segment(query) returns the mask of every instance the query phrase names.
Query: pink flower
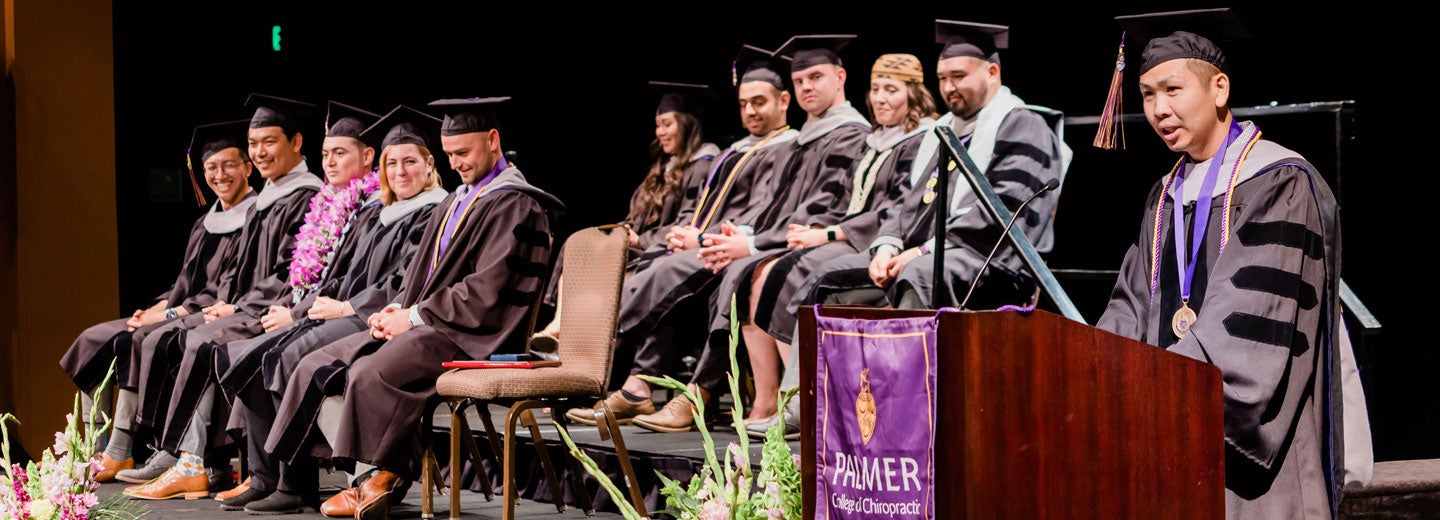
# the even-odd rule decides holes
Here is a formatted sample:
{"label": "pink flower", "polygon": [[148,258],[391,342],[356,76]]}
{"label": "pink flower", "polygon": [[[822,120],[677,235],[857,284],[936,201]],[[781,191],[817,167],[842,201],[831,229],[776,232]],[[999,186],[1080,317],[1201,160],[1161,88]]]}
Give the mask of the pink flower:
{"label": "pink flower", "polygon": [[732,442],[726,447],[731,456],[732,462],[737,469],[746,467],[748,464],[748,454],[742,452],[738,444]]}
{"label": "pink flower", "polygon": [[718,501],[712,501],[704,504],[699,514],[699,520],[728,520],[730,513],[728,506]]}
{"label": "pink flower", "polygon": [[378,173],[373,172],[353,180],[344,188],[337,189],[328,185],[324,187],[312,198],[302,226],[296,237],[289,274],[289,284],[299,293],[311,290],[318,284],[336,244],[339,240],[350,217],[365,199],[379,187]]}

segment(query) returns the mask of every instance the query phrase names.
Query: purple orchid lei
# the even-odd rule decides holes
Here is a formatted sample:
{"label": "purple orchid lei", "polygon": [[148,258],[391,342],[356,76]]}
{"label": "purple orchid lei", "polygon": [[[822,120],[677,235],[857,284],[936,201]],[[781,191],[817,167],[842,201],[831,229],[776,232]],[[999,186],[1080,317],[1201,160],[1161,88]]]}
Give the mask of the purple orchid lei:
{"label": "purple orchid lei", "polygon": [[349,218],[379,186],[378,173],[373,171],[353,180],[344,188],[337,189],[329,185],[324,186],[310,201],[310,206],[297,235],[290,268],[289,283],[296,294],[302,294],[312,289],[319,283],[332,250],[338,242]]}

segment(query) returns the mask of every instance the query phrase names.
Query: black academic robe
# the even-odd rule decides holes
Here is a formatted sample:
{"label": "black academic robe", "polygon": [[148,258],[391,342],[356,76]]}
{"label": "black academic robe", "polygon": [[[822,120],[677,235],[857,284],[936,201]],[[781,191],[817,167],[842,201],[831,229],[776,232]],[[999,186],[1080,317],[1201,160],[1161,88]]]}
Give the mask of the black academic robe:
{"label": "black academic robe", "polygon": [[[434,206],[448,195],[444,189],[433,189],[400,202],[385,206],[377,200],[357,210],[343,232],[334,256],[329,261],[317,286],[291,310],[293,322],[289,325],[253,338],[233,341],[226,345],[227,356],[217,357],[217,363],[227,363],[228,369],[218,368],[221,388],[233,407],[226,429],[232,439],[245,444],[252,489],[273,490],[281,486],[306,487],[298,482],[313,478],[313,469],[307,463],[296,467],[283,466],[264,449],[266,438],[274,422],[289,375],[304,356],[339,339],[367,329],[364,319],[398,298],[405,271],[419,246]],[[321,296],[348,303],[356,314],[325,320],[312,320],[306,313]],[[292,471],[301,474],[294,477],[284,476]]]}
{"label": "black academic robe", "polygon": [[[627,276],[622,288],[619,327],[622,350],[634,349],[635,359],[631,373],[658,376],[667,362],[667,354],[656,340],[655,330],[663,323],[672,323],[671,312],[692,297],[704,294],[715,275],[698,259],[696,249],[656,257],[649,267]],[[708,187],[704,188],[693,212],[681,212],[680,221],[701,228],[703,233],[718,233],[723,222],[749,222],[748,217],[763,212],[771,200],[770,177],[784,164],[792,151],[790,144],[799,133],[786,128],[767,135],[765,140],[752,136],[733,144],[728,154],[722,154],[719,169],[710,178]]]}
{"label": "black academic robe", "polygon": [[[290,266],[300,228],[304,225],[304,216],[320,208],[324,186],[310,196],[302,211],[295,214],[296,221],[291,227],[275,226],[275,233],[288,232],[284,249],[271,252],[272,264],[256,263],[256,269],[268,269],[269,277],[254,283],[250,291],[236,301],[236,313],[218,320],[192,328],[172,337],[175,345],[165,347],[171,352],[179,352],[179,365],[169,402],[170,410],[164,426],[161,447],[172,452],[177,448],[190,424],[200,398],[205,390],[219,381],[242,351],[231,352],[230,345],[265,333],[260,317],[267,313],[272,305],[291,307],[297,290],[290,284]],[[353,231],[353,226],[342,230],[337,246],[343,248],[346,241],[345,233]],[[337,256],[326,257],[326,271]],[[307,311],[313,300],[303,302]],[[354,223],[345,215],[348,226]]]}
{"label": "black academic robe", "polygon": [[[242,332],[251,335],[263,332],[257,309],[269,308],[265,297],[276,298],[284,292],[286,286],[273,282],[279,272],[288,277],[289,264],[295,238],[311,200],[322,184],[314,174],[302,170],[287,174],[286,183],[296,183],[284,195],[271,199],[269,205],[261,207],[267,198],[263,193],[246,218],[246,225],[239,241],[240,252],[236,266],[223,280],[217,292],[221,300],[238,305],[235,313],[212,323],[205,323],[203,315],[193,314],[171,322],[146,336],[132,351],[132,376],[140,396],[138,422],[164,435],[163,427],[177,405],[191,414],[204,386],[186,389],[193,384],[175,380],[196,372],[204,372],[213,365],[209,355],[217,341],[227,341]],[[175,427],[183,429],[188,421],[188,414],[186,420]],[[171,399],[177,388],[181,399]],[[275,189],[273,184],[264,189]]]}
{"label": "black academic robe", "polygon": [[[870,126],[855,112],[848,121],[832,125],[826,131],[809,136],[803,128],[801,136],[791,143],[791,150],[784,165],[770,181],[769,188],[776,195],[763,211],[750,215],[754,229],[752,254],[734,261],[717,275],[718,280],[708,289],[707,342],[695,368],[692,382],[713,393],[720,392],[725,382],[724,375],[729,366],[728,347],[732,297],[748,297],[748,291],[759,267],[766,261],[788,252],[786,237],[792,224],[810,227],[822,227],[840,223],[848,211],[853,170],[864,154]],[[741,321],[748,321],[748,305],[736,302],[745,314]],[[847,105],[848,112],[855,111]]]}
{"label": "black academic robe", "polygon": [[286,386],[277,421],[267,437],[266,450],[287,461],[314,448],[317,455],[327,455],[324,444],[310,437],[322,400],[328,395],[344,395],[337,438],[328,454],[342,463],[361,461],[410,475],[413,470],[410,440],[435,393],[435,379],[445,371],[442,362],[458,359],[487,359],[492,353],[521,352],[528,346],[533,305],[537,302],[550,253],[551,220],[563,208],[556,198],[528,184],[518,169],[511,167],[498,176],[461,216],[448,247],[437,256],[437,244],[455,205],[463,196],[458,192],[437,206],[405,277],[400,299],[401,311],[415,306],[423,323],[387,341],[374,341],[366,330],[339,340],[303,358]]}
{"label": "black academic robe", "polygon": [[[1227,518],[1331,518],[1332,506],[1338,503],[1337,471],[1328,461],[1343,461],[1343,444],[1338,432],[1340,406],[1326,409],[1325,402],[1339,403],[1338,308],[1340,240],[1338,209],[1333,193],[1314,167],[1294,152],[1260,139],[1241,164],[1239,182],[1227,202],[1224,182],[1244,147],[1241,139],[1226,152],[1217,194],[1212,200],[1188,304],[1198,317],[1182,339],[1171,330],[1172,317],[1181,304],[1173,227],[1174,200],[1163,192],[1168,176],[1153,186],[1146,203],[1137,239],[1126,252],[1110,303],[1095,326],[1218,366],[1223,378]],[[1185,226],[1193,231],[1196,202],[1192,199],[1183,206]],[[1154,254],[1157,216],[1161,241],[1158,262]],[[1202,173],[1204,164],[1192,167],[1192,176]]]}
{"label": "black academic robe", "polygon": [[[245,215],[257,197],[252,193],[228,210],[220,211],[219,201],[191,226],[180,271],[169,289],[151,300],[151,304],[168,300],[170,307],[181,308],[193,314],[215,302],[223,273],[233,268],[237,261]],[[81,390],[93,391],[103,380],[112,362],[115,366],[114,382],[122,388],[133,390],[136,384],[131,378],[131,345],[158,327],[147,326],[135,331],[128,331],[128,317],[101,323],[87,329],[79,336],[61,359],[61,366]],[[212,222],[207,228],[207,219]]]}
{"label": "black academic robe", "polygon": [[[848,215],[836,225],[843,230],[847,240],[786,252],[775,260],[763,285],[751,321],[779,340],[787,343],[792,342],[801,289],[817,268],[832,259],[865,251],[878,234],[881,220],[901,205],[909,191],[909,173],[918,151],[923,135],[931,127],[925,126],[884,150],[869,148],[856,165],[857,171],[873,168],[873,185],[862,209]],[[737,306],[745,306],[750,298],[752,288],[741,284],[736,293]],[[712,330],[718,326],[728,331],[728,322],[711,324]]]}
{"label": "black academic robe", "polygon": [[[944,273],[949,287],[947,301],[933,302],[934,259],[923,255],[906,265],[891,286],[888,297],[891,306],[904,307],[903,296],[907,291],[918,300],[919,308],[937,308],[959,304],[982,267],[989,252],[1001,238],[1005,222],[993,222],[957,168],[950,171],[950,186],[966,185],[965,195],[955,204],[962,209],[952,213],[945,230],[946,244]],[[1002,121],[996,133],[993,155],[984,176],[1006,207],[1012,212],[1051,180],[1059,181],[1064,173],[1063,146],[1052,125],[1040,114],[1023,106],[1012,110]],[[1025,267],[1021,256],[1014,247],[1001,247],[990,262],[966,307],[973,309],[1027,303],[1035,288],[1034,277]],[[1038,197],[1022,210],[1014,225],[1023,232],[1039,253],[1049,252],[1053,243],[1053,215],[1060,191],[1053,190]],[[920,211],[929,223],[911,222],[911,228],[933,228],[933,212]],[[926,172],[938,171],[939,159],[937,154]]]}
{"label": "black academic robe", "polygon": [[[942,151],[931,153],[905,200],[881,221],[878,235],[866,250],[835,258],[821,265],[798,292],[797,306],[821,303],[832,293],[876,287],[867,272],[875,248],[884,243],[903,250],[933,243],[935,235],[933,198],[927,201],[925,184],[940,173]],[[1063,145],[1052,126],[1037,112],[1021,105],[1009,111],[997,127],[992,158],[983,175],[1011,212],[1050,180],[1059,180],[1064,173]],[[954,305],[963,297],[992,247],[1001,237],[1002,224],[992,223],[958,170],[946,161],[947,181],[953,193],[965,194],[951,205],[962,209],[951,212],[946,231],[945,274],[950,286],[944,306]],[[1023,267],[1023,261],[1012,247],[1002,247],[996,254],[966,308],[993,308],[1005,304],[1025,303],[1034,290],[1033,278]],[[932,299],[933,257],[922,256],[908,263],[883,297],[870,304],[900,306],[902,294],[909,293],[923,306],[936,307]],[[1039,252],[1048,252],[1053,244],[1053,215],[1058,193],[1054,190],[1031,201],[1014,225],[1022,230]],[[936,124],[949,124],[953,116],[946,115]]]}
{"label": "black academic robe", "polygon": [[[638,247],[631,247],[628,255],[627,273],[632,273],[645,269],[658,258],[668,254],[668,242],[665,237],[675,225],[689,225],[705,183],[715,169],[715,161],[719,154],[719,148],[708,144],[693,158],[685,168],[679,192],[667,195],[655,218],[642,218],[624,221],[639,235]],[[635,199],[639,194],[638,189],[632,197],[632,208],[636,203]]]}
{"label": "black academic robe", "polygon": [[[242,397],[241,390],[259,375],[263,375],[263,386],[279,395],[300,358],[319,347],[366,328],[364,319],[397,299],[406,270],[419,245],[435,205],[448,196],[443,189],[415,195],[414,207],[406,207],[404,216],[394,217],[384,211],[388,208],[377,201],[358,209],[342,236],[341,242],[316,287],[292,309],[292,324],[255,337],[230,342],[226,348],[228,357],[217,360],[217,372],[227,397],[233,399]],[[330,320],[312,320],[306,316],[317,298],[322,296],[349,303],[356,313],[350,317]]]}

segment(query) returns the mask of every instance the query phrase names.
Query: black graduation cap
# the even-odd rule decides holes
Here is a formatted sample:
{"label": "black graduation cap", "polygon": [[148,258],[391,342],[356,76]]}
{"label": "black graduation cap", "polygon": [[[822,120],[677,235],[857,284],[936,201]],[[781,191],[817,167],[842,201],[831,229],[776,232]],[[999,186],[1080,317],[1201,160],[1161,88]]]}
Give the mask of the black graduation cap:
{"label": "black graduation cap", "polygon": [[405,105],[399,105],[364,131],[363,136],[367,141],[372,140],[381,144],[381,148],[399,144],[414,144],[436,152],[441,125],[440,119]]}
{"label": "black graduation cap", "polygon": [[656,115],[672,112],[678,112],[690,114],[698,118],[703,117],[704,108],[709,94],[709,87],[705,85],[657,81],[650,81],[649,85],[660,93],[656,111]]}
{"label": "black graduation cap", "polygon": [[1211,63],[1223,72],[1228,72],[1227,60],[1218,43],[1248,39],[1250,35],[1238,18],[1230,8],[1214,8],[1141,14],[1114,17],[1124,30],[1126,39],[1144,44],[1139,74],[1143,74],[1159,64],[1177,58],[1193,58]]}
{"label": "black graduation cap", "polygon": [[999,63],[998,51],[1008,48],[1008,26],[982,23],[935,19],[936,43],[944,44],[940,54],[940,60],[957,57],[967,56],[985,60],[994,63]]}
{"label": "black graduation cap", "polygon": [[246,160],[248,120],[238,120],[198,125],[193,129],[191,141],[187,150],[186,165],[197,201],[201,205],[206,204],[202,189],[196,175],[197,169],[203,172],[204,161],[219,152],[232,147],[239,149],[242,160]]}
{"label": "black graduation cap", "polygon": [[779,90],[786,90],[785,79],[788,75],[788,71],[784,71],[779,67],[781,59],[774,57],[774,52],[750,45],[744,43],[732,64],[732,85],[738,87],[739,84],[754,81],[761,81],[769,83]]}
{"label": "black graduation cap", "polygon": [[260,128],[278,126],[284,129],[288,133],[298,131],[309,122],[313,120],[316,105],[304,102],[255,93],[251,93],[245,103],[246,107],[256,109],[249,123],[249,128]]}
{"label": "black graduation cap", "polygon": [[817,65],[828,64],[839,66],[843,65],[838,53],[843,47],[857,36],[840,33],[830,35],[799,35],[791,37],[774,54],[791,62],[791,72],[800,71]]}
{"label": "black graduation cap", "polygon": [[444,113],[441,129],[441,136],[452,136],[477,132],[482,132],[498,128],[498,110],[500,105],[510,100],[510,97],[489,97],[482,98],[442,99],[430,102],[428,106],[436,107]]}
{"label": "black graduation cap", "polygon": [[326,137],[348,137],[360,140],[368,146],[374,147],[378,142],[362,138],[362,133],[380,119],[380,115],[349,105],[331,100],[329,101],[325,125]]}

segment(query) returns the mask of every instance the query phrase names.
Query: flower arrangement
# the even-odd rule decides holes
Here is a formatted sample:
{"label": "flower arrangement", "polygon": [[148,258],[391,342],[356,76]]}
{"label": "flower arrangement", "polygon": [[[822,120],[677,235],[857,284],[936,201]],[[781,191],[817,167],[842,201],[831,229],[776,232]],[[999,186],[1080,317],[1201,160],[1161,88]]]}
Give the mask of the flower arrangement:
{"label": "flower arrangement", "polygon": [[289,281],[297,300],[322,280],[330,256],[339,240],[350,217],[379,186],[378,173],[373,171],[363,176],[352,179],[344,189],[326,185],[311,199],[309,209],[297,234],[290,267]]}
{"label": "flower arrangement", "polygon": [[[762,446],[760,472],[754,475],[748,459],[749,441],[745,428],[743,406],[738,400],[734,403],[732,417],[740,441],[728,444],[723,464],[717,457],[714,442],[704,423],[704,402],[684,384],[668,376],[661,378],[641,376],[646,381],[682,392],[695,405],[694,420],[703,439],[706,456],[705,463],[686,485],[656,472],[663,484],[660,493],[665,497],[668,510],[658,511],[682,520],[727,520],[731,519],[764,520],[799,519],[802,513],[800,457],[792,452],[784,438],[784,421],[778,421],[768,429]],[[563,427],[555,425],[570,451],[613,497],[625,496],[608,478],[595,462],[578,449]],[[733,298],[729,349],[731,369],[727,375],[732,395],[740,395],[736,352],[739,334]],[[615,500],[623,517],[629,519],[642,518],[628,501]],[[783,410],[789,399],[796,398],[796,389],[780,394],[778,410]]]}
{"label": "flower arrangement", "polygon": [[[92,408],[83,428],[79,425],[80,395],[77,391],[72,412],[68,414],[66,430],[55,433],[55,444],[44,452],[38,464],[33,460],[22,467],[11,462],[8,422],[20,423],[11,413],[0,415],[0,462],[3,466],[0,476],[0,520],[77,520],[100,519],[135,520],[145,515],[139,505],[116,494],[102,501],[96,494],[99,485],[92,477],[102,469],[100,454],[95,453],[97,439],[111,427],[111,419],[102,413],[103,425],[95,427],[98,406]],[[110,382],[114,367],[112,362],[111,371],[99,388],[105,388]]]}

